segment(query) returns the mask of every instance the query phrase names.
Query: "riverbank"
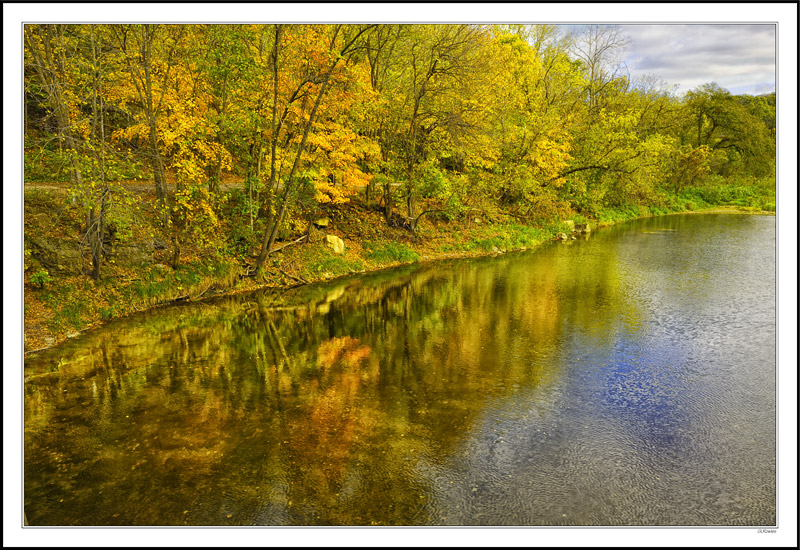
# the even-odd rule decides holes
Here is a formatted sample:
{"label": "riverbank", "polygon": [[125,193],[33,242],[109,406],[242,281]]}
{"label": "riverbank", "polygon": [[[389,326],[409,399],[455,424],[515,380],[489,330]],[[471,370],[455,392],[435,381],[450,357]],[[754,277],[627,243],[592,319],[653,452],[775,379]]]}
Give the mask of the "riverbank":
{"label": "riverbank", "polygon": [[78,213],[58,190],[38,189],[26,194],[25,212],[26,260],[24,298],[24,345],[26,353],[50,347],[114,319],[179,302],[201,300],[209,297],[271,288],[278,289],[328,280],[341,276],[370,272],[411,263],[492,255],[534,248],[570,232],[575,224],[588,224],[591,230],[639,218],[674,213],[742,212],[756,214],[775,214],[754,208],[681,203],[662,208],[634,207],[606,210],[596,217],[573,215],[570,219],[531,226],[521,224],[502,210],[485,211],[454,221],[441,217],[426,219],[414,237],[407,230],[387,226],[381,213],[357,200],[331,211],[321,232],[341,239],[345,250],[337,252],[327,246],[324,239],[287,246],[270,258],[262,272],[253,277],[248,273],[253,261],[254,250],[231,250],[209,255],[199,247],[185,246],[183,263],[176,269],[167,266],[170,249],[152,238],[152,227],[133,224],[125,240],[116,246],[113,257],[104,265],[102,279],[96,282],[86,275],[87,257],[74,235],[79,233],[80,221]]}

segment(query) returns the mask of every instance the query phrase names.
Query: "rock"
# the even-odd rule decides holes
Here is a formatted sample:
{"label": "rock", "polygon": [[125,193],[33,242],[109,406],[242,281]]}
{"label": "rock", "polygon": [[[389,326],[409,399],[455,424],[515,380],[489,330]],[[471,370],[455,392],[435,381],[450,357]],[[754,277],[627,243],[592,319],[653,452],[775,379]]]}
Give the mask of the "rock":
{"label": "rock", "polygon": [[557,239],[560,241],[566,241],[568,238],[566,234],[564,233],[560,233],[557,235]]}
{"label": "rock", "polygon": [[320,230],[315,227],[315,225],[310,225],[308,232],[308,243],[314,243],[322,241],[326,236],[325,232]]}
{"label": "rock", "polygon": [[325,236],[325,242],[326,246],[332,250],[335,254],[340,255],[344,253],[345,247],[344,243],[342,239],[334,235],[329,234]]}
{"label": "rock", "polygon": [[591,231],[590,226],[587,224],[575,224],[575,231],[583,234],[588,233]]}
{"label": "rock", "polygon": [[330,221],[328,217],[323,217],[314,221],[313,224],[316,228],[320,229],[325,228],[329,226]]}
{"label": "rock", "polygon": [[53,223],[50,215],[46,213],[36,213],[30,217],[30,222],[36,226],[43,228],[49,229],[52,227]]}
{"label": "rock", "polygon": [[49,347],[55,344],[56,343],[56,339],[52,337],[46,336],[43,339],[43,344],[44,342],[45,346]]}
{"label": "rock", "polygon": [[153,268],[162,271],[166,270],[169,268],[164,264],[159,263],[153,265]]}
{"label": "rock", "polygon": [[39,262],[50,274],[67,275],[77,275],[83,272],[83,259],[76,241],[61,239],[38,235],[34,234],[25,235],[27,247],[31,252],[31,256]]}
{"label": "rock", "polygon": [[118,244],[114,247],[113,254],[115,261],[120,264],[131,266],[145,266],[153,263],[153,255],[155,248],[153,242],[147,243],[132,243]]}
{"label": "rock", "polygon": [[567,220],[563,222],[567,227],[569,231],[574,231],[575,229],[575,225],[573,220]]}

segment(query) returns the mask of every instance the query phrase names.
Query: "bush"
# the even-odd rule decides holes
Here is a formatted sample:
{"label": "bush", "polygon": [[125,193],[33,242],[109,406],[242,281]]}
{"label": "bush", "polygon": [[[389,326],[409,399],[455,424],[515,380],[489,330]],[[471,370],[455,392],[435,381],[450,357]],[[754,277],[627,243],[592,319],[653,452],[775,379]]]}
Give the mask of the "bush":
{"label": "bush", "polygon": [[49,273],[45,268],[40,268],[35,274],[31,275],[30,279],[31,283],[36,284],[42,289],[53,280]]}

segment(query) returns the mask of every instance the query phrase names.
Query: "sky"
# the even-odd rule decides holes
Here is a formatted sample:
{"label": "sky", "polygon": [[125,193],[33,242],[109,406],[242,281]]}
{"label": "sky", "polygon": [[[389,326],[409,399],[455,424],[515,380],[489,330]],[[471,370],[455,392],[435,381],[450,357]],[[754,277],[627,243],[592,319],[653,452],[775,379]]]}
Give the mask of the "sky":
{"label": "sky", "polygon": [[714,25],[698,24],[663,24],[659,25],[624,25],[620,28],[632,41],[626,60],[632,79],[646,75],[653,75],[671,85],[677,85],[676,93],[682,94],[703,84],[713,82],[735,94],[746,94],[755,95],[774,92],[776,79],[776,26],[769,24],[742,25],[738,24],[718,24]]}

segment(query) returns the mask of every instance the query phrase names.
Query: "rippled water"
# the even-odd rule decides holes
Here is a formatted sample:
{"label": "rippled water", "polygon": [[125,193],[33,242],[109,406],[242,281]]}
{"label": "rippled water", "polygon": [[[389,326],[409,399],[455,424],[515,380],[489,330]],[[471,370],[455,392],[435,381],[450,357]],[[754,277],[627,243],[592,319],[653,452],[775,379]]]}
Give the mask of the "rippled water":
{"label": "rippled water", "polygon": [[25,360],[25,511],[31,525],[770,525],[776,524],[775,218],[743,215],[686,215],[647,219],[592,233],[591,238],[493,258],[431,263],[277,293],[262,292],[166,309],[122,320]]}

